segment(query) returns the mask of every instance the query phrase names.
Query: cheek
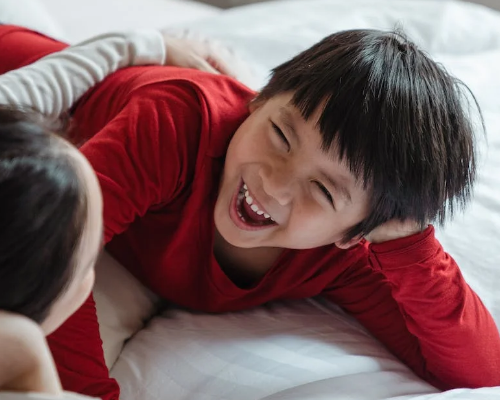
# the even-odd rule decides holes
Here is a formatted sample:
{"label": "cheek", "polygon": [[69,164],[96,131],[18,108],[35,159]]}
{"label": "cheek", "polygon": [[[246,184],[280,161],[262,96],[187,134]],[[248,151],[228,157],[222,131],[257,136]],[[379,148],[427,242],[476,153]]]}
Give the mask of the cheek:
{"label": "cheek", "polygon": [[331,212],[320,206],[314,199],[310,199],[308,203],[302,203],[300,206],[296,205],[292,211],[286,230],[287,239],[294,248],[312,248],[319,247],[331,244],[341,240],[346,229],[358,222],[358,218],[351,218],[350,212],[343,211]]}
{"label": "cheek", "polygon": [[94,285],[95,281],[95,269],[93,268],[92,267],[86,276],[81,283],[80,288],[80,290],[78,294],[78,299],[75,300],[76,305],[77,303],[77,308],[79,308],[90,294]]}
{"label": "cheek", "polygon": [[266,135],[267,131],[266,130],[265,124],[259,123],[258,118],[250,118],[243,123],[235,134],[228,149],[228,156],[225,162],[238,163],[245,163],[254,162],[257,156],[263,153],[270,147]]}
{"label": "cheek", "polygon": [[330,239],[332,235],[332,217],[327,215],[321,208],[315,205],[303,206],[299,208],[295,207],[292,211],[286,230],[287,235],[294,248],[312,248],[322,246],[331,243]]}
{"label": "cheek", "polygon": [[70,315],[78,309],[84,302],[90,294],[92,290],[95,280],[95,273],[94,268],[91,268],[84,277],[79,279],[79,281],[72,282],[72,286],[68,291],[67,296],[65,300],[65,304],[67,305],[67,311]]}

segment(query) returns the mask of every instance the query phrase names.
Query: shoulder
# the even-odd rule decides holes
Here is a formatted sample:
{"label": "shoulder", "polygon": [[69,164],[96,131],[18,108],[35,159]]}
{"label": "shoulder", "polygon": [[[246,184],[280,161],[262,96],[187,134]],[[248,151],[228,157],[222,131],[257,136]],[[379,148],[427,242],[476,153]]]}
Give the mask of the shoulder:
{"label": "shoulder", "polygon": [[46,348],[45,337],[40,325],[25,316],[4,311],[0,311],[0,388],[9,383],[18,377],[35,368],[39,365],[40,359]]}
{"label": "shoulder", "polygon": [[161,125],[165,124],[179,126],[181,132],[188,121],[196,121],[196,135],[206,136],[210,142],[211,154],[215,156],[221,156],[227,146],[228,139],[245,119],[248,114],[248,103],[255,96],[254,92],[241,83],[227,76],[211,74],[193,69],[160,66],[126,68],[113,74],[88,94],[78,105],[76,115],[81,122],[87,123],[81,120],[101,120],[105,123],[106,118],[100,118],[100,114],[115,115],[127,105],[129,113],[136,115],[138,119],[157,121]]}
{"label": "shoulder", "polygon": [[26,360],[32,351],[39,346],[44,344],[45,340],[44,334],[40,326],[32,320],[24,316],[4,311],[0,311],[0,342],[3,344],[0,348],[0,354],[8,354],[12,353]]}
{"label": "shoulder", "polygon": [[199,150],[205,149],[208,156],[219,157],[225,154],[229,141],[233,134],[248,116],[248,104],[255,97],[255,92],[236,80],[227,76],[211,74],[193,69],[157,66],[144,68],[130,69],[129,73],[135,73],[135,78],[129,79],[130,91],[130,98],[136,98],[143,109],[155,109],[154,113],[167,123],[182,127],[186,126],[186,121],[197,121],[197,129],[181,129],[176,131],[192,137],[197,142],[201,140]]}
{"label": "shoulder", "polygon": [[[186,114],[190,111],[210,116],[210,125],[228,122],[246,117],[249,103],[256,93],[241,83],[232,78],[222,75],[216,75],[192,69],[172,67],[157,66],[134,70],[129,68],[128,73],[135,73],[134,79],[129,79],[130,96],[135,96],[152,99],[159,103],[167,101],[168,107],[183,106],[192,106],[192,110],[184,110]],[[171,96],[174,91],[175,96]],[[199,106],[193,108],[195,104]]]}
{"label": "shoulder", "polygon": [[158,101],[162,101],[168,94],[168,88],[179,88],[194,96],[198,97],[198,100],[210,103],[212,109],[238,109],[241,103],[245,105],[254,97],[255,93],[240,82],[224,75],[216,75],[192,69],[166,66],[148,66],[144,67],[131,67],[120,70],[109,76],[106,80],[91,91],[81,103],[82,106],[89,98],[102,98],[103,92],[114,93],[113,98],[116,102],[124,102],[138,94],[148,97],[153,97]]}

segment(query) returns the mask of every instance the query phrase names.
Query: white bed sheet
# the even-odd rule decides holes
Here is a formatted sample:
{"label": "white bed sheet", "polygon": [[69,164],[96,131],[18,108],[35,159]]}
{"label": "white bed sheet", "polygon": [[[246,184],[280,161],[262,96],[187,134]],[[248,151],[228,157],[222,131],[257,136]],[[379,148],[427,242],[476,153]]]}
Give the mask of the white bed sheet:
{"label": "white bed sheet", "polygon": [[126,346],[113,370],[113,374],[120,382],[123,400],[142,399],[250,400],[257,399],[383,399],[398,396],[402,399],[409,399],[419,394],[436,393],[435,389],[414,377],[412,373],[389,353],[359,325],[333,306],[313,300],[271,304],[251,311],[218,315],[195,314],[175,309],[165,312],[162,317],[156,318]]}
{"label": "white bed sheet", "polygon": [[[308,301],[281,304],[246,312],[220,316],[197,315],[177,310],[156,318],[128,343],[114,367],[113,374],[121,382],[124,400],[141,399],[323,399],[489,399],[500,398],[500,388],[439,393],[416,377],[350,319],[337,310]],[[447,251],[456,258],[472,287],[478,292],[499,324],[500,317],[500,253],[499,249],[500,209],[500,15],[486,8],[450,1],[433,1],[310,0],[267,3],[228,11],[205,21],[184,25],[229,44],[253,65],[256,76],[249,84],[257,88],[265,82],[269,69],[333,31],[352,28],[376,28],[389,29],[400,26],[420,45],[471,88],[483,109],[488,131],[488,144],[483,139],[480,175],[472,207],[437,234]]]}

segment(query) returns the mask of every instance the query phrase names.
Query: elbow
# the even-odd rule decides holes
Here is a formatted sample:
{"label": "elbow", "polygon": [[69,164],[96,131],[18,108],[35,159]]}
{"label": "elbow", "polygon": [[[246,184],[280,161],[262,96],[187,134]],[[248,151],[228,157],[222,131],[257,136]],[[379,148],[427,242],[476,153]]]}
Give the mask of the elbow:
{"label": "elbow", "polygon": [[485,387],[491,387],[500,386],[500,354],[491,355],[491,359],[485,360],[484,357],[479,357],[472,362],[460,365],[462,368],[453,370],[453,366],[436,371],[427,371],[423,378],[437,388],[443,391],[461,388],[473,389]]}

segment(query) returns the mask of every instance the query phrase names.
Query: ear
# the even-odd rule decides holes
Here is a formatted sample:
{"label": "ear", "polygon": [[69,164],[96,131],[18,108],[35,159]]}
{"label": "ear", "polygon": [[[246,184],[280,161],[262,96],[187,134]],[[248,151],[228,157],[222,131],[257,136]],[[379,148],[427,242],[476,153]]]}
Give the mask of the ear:
{"label": "ear", "polygon": [[348,249],[358,244],[363,238],[363,236],[358,236],[354,238],[353,238],[347,242],[338,241],[333,244],[337,245],[335,246],[341,249]]}

